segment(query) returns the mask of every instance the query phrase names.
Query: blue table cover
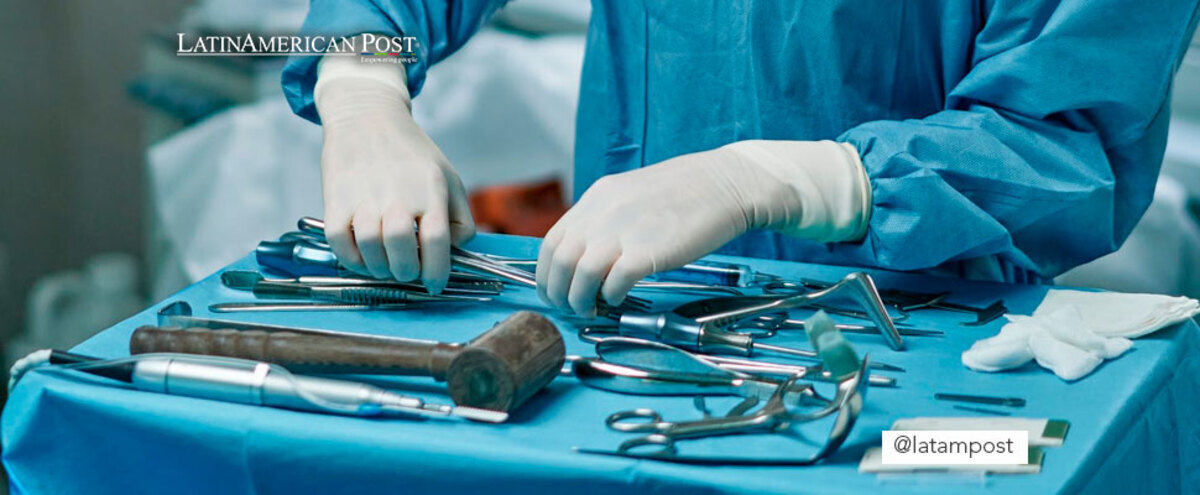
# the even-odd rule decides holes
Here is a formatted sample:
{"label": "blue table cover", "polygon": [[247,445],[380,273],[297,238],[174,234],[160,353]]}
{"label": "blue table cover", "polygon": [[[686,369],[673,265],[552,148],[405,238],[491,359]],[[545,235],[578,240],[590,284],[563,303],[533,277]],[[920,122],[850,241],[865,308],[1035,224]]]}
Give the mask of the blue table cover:
{"label": "blue table cover", "polygon": [[[909,337],[907,352],[890,351],[876,335],[849,335],[860,351],[908,370],[897,374],[899,389],[871,388],[866,409],[848,442],[828,461],[812,467],[720,467],[690,466],[573,453],[572,447],[612,448],[630,436],[607,430],[602,420],[610,413],[634,407],[655,407],[668,417],[685,419],[698,416],[689,398],[633,397],[586,388],[568,376],[560,377],[502,426],[456,421],[352,418],[232,404],[136,391],[66,372],[31,372],[13,389],[2,417],[3,461],[14,493],[468,493],[628,493],[632,492],[743,493],[1053,493],[1197,493],[1200,489],[1200,424],[1193,409],[1200,404],[1200,363],[1197,325],[1187,322],[1135,341],[1134,350],[1075,383],[1066,383],[1033,364],[1009,373],[974,373],[961,365],[959,354],[977,339],[995,334],[1003,321],[976,328],[958,325],[967,316],[937,311],[913,312],[911,324],[945,330],[945,338]],[[880,432],[902,417],[972,415],[931,397],[937,391],[1025,397],[1028,403],[1019,416],[1066,419],[1071,427],[1064,446],[1047,449],[1042,473],[968,478],[940,475],[878,477],[856,471],[864,450],[880,445]],[[450,341],[465,341],[516,310],[543,310],[532,289],[513,288],[492,304],[386,312],[274,313],[210,315],[205,308],[212,302],[250,300],[252,296],[223,288],[214,275],[169,298],[191,302],[198,315]],[[880,272],[875,275],[879,286],[931,291],[953,290],[956,301],[980,304],[1002,297],[1012,312],[1029,314],[1043,297],[1046,287],[989,284]],[[155,323],[155,312],[165,301],[79,344],[75,351],[107,358],[128,355],[128,338],[135,327]],[[725,438],[714,448],[779,456],[801,447],[794,440],[764,435]],[[850,271],[846,268],[743,259],[768,273],[833,280]],[[503,255],[534,257],[536,239],[483,235],[470,248]],[[449,401],[431,379],[405,378],[393,383],[431,399]],[[591,348],[569,334],[578,322],[555,317],[565,335],[569,354],[591,354]],[[775,338],[779,344],[804,346],[803,333]],[[232,268],[255,269],[251,257],[236,262]],[[673,301],[655,296],[666,308]]]}

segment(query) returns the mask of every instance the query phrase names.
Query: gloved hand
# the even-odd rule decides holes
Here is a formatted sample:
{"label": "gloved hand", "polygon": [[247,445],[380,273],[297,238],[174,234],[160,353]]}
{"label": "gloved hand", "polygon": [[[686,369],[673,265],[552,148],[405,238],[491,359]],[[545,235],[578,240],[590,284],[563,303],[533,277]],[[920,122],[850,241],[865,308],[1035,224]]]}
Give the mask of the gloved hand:
{"label": "gloved hand", "polygon": [[827,141],[743,141],[713,150],[680,156],[649,167],[605,177],[595,183],[548,233],[540,249],[536,273],[540,297],[558,309],[593,316],[599,292],[610,305],[618,305],[637,281],[652,273],[677,268],[709,253],[748,230],[758,228],[775,229],[794,236],[828,242],[858,239],[865,233],[870,204],[870,187],[856,151],[848,145]]}
{"label": "gloved hand", "polygon": [[403,282],[420,278],[430,292],[438,293],[445,287],[450,269],[450,246],[470,239],[476,233],[464,187],[444,155],[413,120],[402,66],[391,64],[360,64],[358,57],[327,56],[321,61],[314,98],[324,129],[322,172],[326,235],[333,250],[345,268],[378,278],[394,278]]}

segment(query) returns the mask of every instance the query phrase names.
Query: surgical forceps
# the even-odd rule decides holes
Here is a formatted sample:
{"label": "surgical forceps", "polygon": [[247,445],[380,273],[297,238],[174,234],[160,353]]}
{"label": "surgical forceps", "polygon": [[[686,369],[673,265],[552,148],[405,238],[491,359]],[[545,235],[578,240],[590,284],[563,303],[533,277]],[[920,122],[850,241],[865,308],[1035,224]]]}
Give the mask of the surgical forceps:
{"label": "surgical forceps", "polygon": [[[703,293],[714,292],[719,292],[737,296],[743,295],[741,291],[734,287],[712,284],[677,281],[653,280],[640,280],[635,284],[634,289],[639,290],[670,290],[688,292],[699,292]],[[525,271],[532,271],[536,268],[537,260],[516,258],[497,255],[480,253],[480,255],[501,264],[512,267],[519,267]]]}
{"label": "surgical forceps", "polygon": [[257,297],[276,298],[306,298],[345,304],[354,304],[375,305],[432,302],[482,302],[491,301],[489,297],[442,294],[430,294],[424,290],[416,291],[385,286],[359,285],[310,285],[297,282],[267,280],[259,272],[239,270],[232,270],[221,273],[222,284],[232,289],[253,292]]}
{"label": "surgical forceps", "polygon": [[[840,447],[847,437],[862,410],[866,395],[869,372],[868,360],[865,356],[858,370],[837,382],[837,393],[832,400],[822,399],[810,386],[797,384],[794,376],[776,389],[763,407],[753,413],[728,415],[724,417],[675,422],[666,421],[655,411],[648,409],[635,409],[616,413],[606,418],[606,425],[616,431],[647,434],[622,442],[615,451],[576,448],[577,452],[690,464],[721,465],[809,465],[819,461]],[[808,457],[787,459],[758,459],[731,457],[696,457],[678,455],[677,441],[718,436],[758,433],[777,433],[798,424],[814,421],[835,414],[835,421],[821,448]],[[804,395],[803,403],[824,406],[811,413],[793,412],[788,406],[786,396],[798,390]],[[648,451],[644,447],[659,447]]]}

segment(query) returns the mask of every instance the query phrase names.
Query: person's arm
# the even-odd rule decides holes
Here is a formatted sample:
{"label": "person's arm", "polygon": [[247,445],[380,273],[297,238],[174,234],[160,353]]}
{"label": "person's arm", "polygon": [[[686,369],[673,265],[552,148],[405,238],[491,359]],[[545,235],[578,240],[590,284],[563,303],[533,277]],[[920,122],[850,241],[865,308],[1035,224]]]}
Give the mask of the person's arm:
{"label": "person's arm", "polygon": [[411,114],[411,95],[419,91],[426,69],[461,46],[504,1],[426,1],[410,0],[342,1],[314,0],[302,33],[330,37],[357,37],[361,48],[362,34],[416,37],[416,61],[405,65],[385,63],[364,64],[357,55],[326,54],[322,57],[293,57],[283,73],[284,92],[297,114],[323,125],[322,184],[326,236],[339,261],[348,269],[378,278],[393,278],[404,281],[420,278],[433,294],[445,287],[450,269],[450,246],[474,236],[474,226],[463,185],[443,153],[414,121]]}
{"label": "person's arm", "polygon": [[950,91],[944,111],[919,120],[868,122],[848,130],[838,139],[856,146],[872,183],[874,205],[868,235],[862,244],[832,245],[832,255],[851,263],[905,270],[930,268],[952,260],[994,256],[1048,278],[1114,250],[1124,241],[1150,202],[1165,146],[1172,80],[1197,24],[1196,0],[1167,0],[1149,3],[1126,0],[1041,1],[999,0],[986,2],[986,19],[974,45],[972,70]]}
{"label": "person's arm", "polygon": [[[352,36],[364,33],[375,33],[388,36],[411,36],[416,38],[416,62],[405,65],[409,94],[414,97],[419,94],[428,68],[452,54],[466,43],[507,0],[313,0],[301,31],[302,35]],[[316,123],[321,123],[315,106],[313,92],[317,79],[317,67],[320,57],[292,57],[284,68],[282,82],[284,94],[295,113]]]}

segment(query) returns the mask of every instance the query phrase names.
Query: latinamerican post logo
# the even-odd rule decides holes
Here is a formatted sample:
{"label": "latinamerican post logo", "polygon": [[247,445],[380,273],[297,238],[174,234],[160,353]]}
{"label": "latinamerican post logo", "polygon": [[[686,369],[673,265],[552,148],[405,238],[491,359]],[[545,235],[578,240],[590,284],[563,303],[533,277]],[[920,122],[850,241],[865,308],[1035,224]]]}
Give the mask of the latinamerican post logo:
{"label": "latinamerican post logo", "polygon": [[416,49],[419,45],[414,36],[386,36],[368,33],[353,36],[295,35],[259,35],[248,33],[241,35],[189,35],[185,33],[177,33],[177,56],[322,56],[329,55],[362,57],[364,62],[379,63],[411,63],[417,60]]}

